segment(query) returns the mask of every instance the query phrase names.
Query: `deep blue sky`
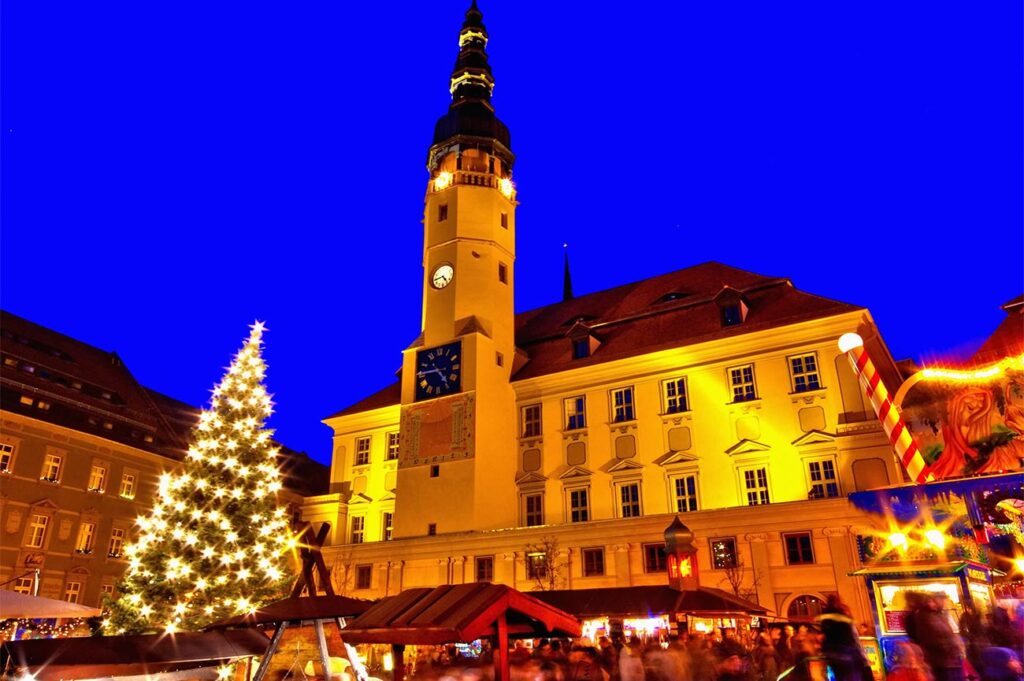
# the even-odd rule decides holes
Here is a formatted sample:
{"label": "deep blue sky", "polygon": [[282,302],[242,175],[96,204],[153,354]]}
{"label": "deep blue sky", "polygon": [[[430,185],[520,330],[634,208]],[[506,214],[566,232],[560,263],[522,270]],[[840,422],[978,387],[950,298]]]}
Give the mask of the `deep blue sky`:
{"label": "deep blue sky", "polygon": [[[121,355],[143,384],[200,405],[256,317],[267,321],[268,386],[279,404],[273,422],[282,443],[327,458],[331,432],[318,420],[391,381],[402,350],[419,332],[424,164],[434,122],[445,110],[465,0],[408,3],[66,2],[3,2],[1,304],[5,309]],[[792,281],[801,289],[870,307],[896,357],[946,356],[972,350],[1004,317],[999,305],[1024,291],[1024,230],[1022,226],[1022,19],[1020,2],[746,2],[547,3],[483,1],[498,113],[512,130],[518,196],[517,309],[552,303],[561,295],[562,241],[569,242],[576,293],[586,293],[712,259]]]}

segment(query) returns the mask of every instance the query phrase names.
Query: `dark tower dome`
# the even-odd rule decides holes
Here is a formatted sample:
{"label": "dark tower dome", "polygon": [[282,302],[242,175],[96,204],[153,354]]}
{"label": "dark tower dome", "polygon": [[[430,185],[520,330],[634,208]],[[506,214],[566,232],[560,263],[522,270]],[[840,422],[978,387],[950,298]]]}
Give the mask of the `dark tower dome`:
{"label": "dark tower dome", "polygon": [[484,16],[474,1],[466,13],[459,35],[459,52],[450,80],[451,104],[448,112],[436,122],[427,168],[433,171],[442,157],[448,152],[468,148],[480,148],[501,158],[509,168],[515,158],[511,152],[510,134],[507,127],[497,118],[490,100],[494,83],[485,48],[488,40],[488,35],[482,20]]}
{"label": "dark tower dome", "polygon": [[694,534],[677,516],[664,533],[666,549],[666,553],[673,553],[679,551],[687,551],[694,550],[693,544]]}

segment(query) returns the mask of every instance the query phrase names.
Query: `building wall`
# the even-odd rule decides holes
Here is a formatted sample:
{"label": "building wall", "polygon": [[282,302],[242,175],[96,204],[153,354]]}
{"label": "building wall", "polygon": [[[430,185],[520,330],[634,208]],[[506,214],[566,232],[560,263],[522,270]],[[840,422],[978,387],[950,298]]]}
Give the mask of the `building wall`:
{"label": "building wall", "polygon": [[[99,606],[105,590],[112,592],[128,564],[111,543],[115,531],[122,531],[125,544],[135,537],[135,518],[147,514],[156,496],[159,475],[180,465],[178,461],[89,434],[6,411],[0,413],[0,444],[10,448],[10,465],[0,476],[0,582],[8,582],[3,589],[28,591],[35,568],[40,570],[39,596]],[[60,476],[53,482],[42,480],[46,455],[61,456]],[[32,522],[36,515],[46,517],[46,530],[40,547],[32,546]],[[90,476],[94,466],[104,467],[106,474],[101,488],[90,489]],[[278,502],[299,509],[303,497],[285,489]],[[90,548],[86,548],[82,534],[85,523],[94,527]],[[135,478],[130,490],[126,485],[125,476]],[[27,575],[20,584],[15,578]]]}

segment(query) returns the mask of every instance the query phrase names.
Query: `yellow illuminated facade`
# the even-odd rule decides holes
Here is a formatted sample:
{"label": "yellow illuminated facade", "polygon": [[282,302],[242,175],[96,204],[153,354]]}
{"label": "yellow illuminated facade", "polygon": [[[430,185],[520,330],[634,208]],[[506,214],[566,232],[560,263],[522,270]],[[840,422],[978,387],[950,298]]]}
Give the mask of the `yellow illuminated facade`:
{"label": "yellow illuminated facade", "polygon": [[[455,113],[441,119],[430,154],[424,221],[422,336],[404,352],[399,383],[324,420],[334,433],[330,494],[307,498],[303,518],[332,525],[326,555],[340,592],[367,598],[393,594],[403,588],[490,579],[528,590],[536,586],[538,545],[554,557],[543,569],[555,570],[561,589],[666,583],[661,534],[678,512],[695,536],[702,584],[731,590],[729,574],[740,575],[735,588],[782,616],[812,614],[829,593],[841,593],[861,620],[869,620],[869,596],[860,580],[846,575],[857,568],[855,528],[868,520],[845,500],[846,493],[903,482],[898,462],[836,339],[854,331],[871,340],[873,355],[892,365],[867,310],[799,292],[792,283],[710,263],[521,313],[513,312],[516,189],[511,177],[512,155],[489,103],[490,71],[479,57],[487,38],[473,8],[468,13],[453,81],[453,113],[477,105],[480,118],[466,128],[446,127]],[[460,68],[476,68],[478,78],[461,78]]]}

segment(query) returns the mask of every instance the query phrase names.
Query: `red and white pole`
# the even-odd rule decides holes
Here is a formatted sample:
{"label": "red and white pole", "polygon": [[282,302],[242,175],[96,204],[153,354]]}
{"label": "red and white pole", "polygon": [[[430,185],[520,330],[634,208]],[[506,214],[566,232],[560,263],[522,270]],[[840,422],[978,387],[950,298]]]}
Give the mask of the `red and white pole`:
{"label": "red and white pole", "polygon": [[886,388],[876,368],[868,355],[860,336],[854,333],[843,334],[838,342],[840,350],[847,355],[896,453],[910,477],[917,483],[931,482],[934,478],[927,472],[928,465],[908,429],[897,407],[892,401]]}

